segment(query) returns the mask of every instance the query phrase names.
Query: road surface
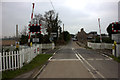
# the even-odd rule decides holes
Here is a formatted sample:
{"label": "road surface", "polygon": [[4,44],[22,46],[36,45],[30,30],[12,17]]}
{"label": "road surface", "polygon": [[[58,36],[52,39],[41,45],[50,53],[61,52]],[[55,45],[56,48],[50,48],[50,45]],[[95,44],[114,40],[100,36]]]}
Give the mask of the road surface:
{"label": "road surface", "polygon": [[47,65],[43,70],[37,77],[37,80],[43,80],[48,78],[49,79],[60,79],[60,80],[64,78],[66,79],[69,78],[68,80],[74,79],[83,80],[83,78],[87,80],[91,79],[94,80],[100,79],[105,80],[110,80],[107,78],[118,78],[118,63],[114,61],[109,57],[103,54],[91,49],[86,49],[78,46],[75,42],[71,41],[70,43],[65,46],[64,46],[54,53],[54,55],[49,59],[49,63]]}

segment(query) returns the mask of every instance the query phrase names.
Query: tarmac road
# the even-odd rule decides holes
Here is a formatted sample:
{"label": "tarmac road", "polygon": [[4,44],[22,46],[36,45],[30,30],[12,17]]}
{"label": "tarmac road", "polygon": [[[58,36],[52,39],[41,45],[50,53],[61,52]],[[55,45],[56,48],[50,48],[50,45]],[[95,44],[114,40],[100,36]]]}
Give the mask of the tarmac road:
{"label": "tarmac road", "polygon": [[118,78],[118,63],[112,60],[112,59],[105,55],[94,50],[86,49],[78,46],[75,42],[71,41],[70,43],[65,46],[64,46],[55,53],[54,52],[53,58],[52,56],[49,60],[49,63],[47,65],[43,70],[37,77],[38,80],[40,79],[40,80],[48,78],[50,79],[52,78],[56,79],[60,78],[60,79],[61,80],[61,78],[69,78],[68,80],[70,79],[70,80],[75,78],[76,79],[81,80],[79,79],[83,80],[84,77],[86,80],[90,79],[94,80],[98,79],[98,78],[103,80],[103,79],[107,80],[107,78]]}

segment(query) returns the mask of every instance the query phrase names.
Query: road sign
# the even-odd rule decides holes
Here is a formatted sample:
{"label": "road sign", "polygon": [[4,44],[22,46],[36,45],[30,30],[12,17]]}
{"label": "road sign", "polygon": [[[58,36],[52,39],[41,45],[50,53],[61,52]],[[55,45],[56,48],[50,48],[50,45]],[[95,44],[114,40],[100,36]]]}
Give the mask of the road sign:
{"label": "road sign", "polygon": [[33,38],[33,42],[39,42],[39,38]]}
{"label": "road sign", "polygon": [[112,40],[116,41],[116,43],[120,43],[120,34],[112,34]]}
{"label": "road sign", "polygon": [[53,37],[57,37],[57,33],[51,33],[52,38]]}

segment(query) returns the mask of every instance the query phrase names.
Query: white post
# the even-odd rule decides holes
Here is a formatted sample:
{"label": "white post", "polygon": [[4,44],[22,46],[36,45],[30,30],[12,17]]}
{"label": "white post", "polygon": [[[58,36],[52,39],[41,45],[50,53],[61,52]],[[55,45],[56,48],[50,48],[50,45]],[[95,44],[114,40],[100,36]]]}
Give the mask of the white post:
{"label": "white post", "polygon": [[20,56],[19,54],[20,58],[20,69],[22,66],[22,62],[23,64],[22,59],[22,55],[21,57],[22,53],[21,55],[22,51],[19,51]]}
{"label": "white post", "polygon": [[2,71],[2,56],[0,52],[0,71]]}
{"label": "white post", "polygon": [[19,51],[17,51],[17,68],[19,68]]}
{"label": "white post", "polygon": [[3,52],[3,70],[5,70],[5,52]]}
{"label": "white post", "polygon": [[119,57],[120,57],[120,44],[117,44],[116,47],[116,56]]}
{"label": "white post", "polygon": [[14,55],[12,50],[12,71],[14,68],[14,62],[13,57]]}
{"label": "white post", "polygon": [[112,45],[112,55],[116,56],[115,55],[115,47],[113,43]]}
{"label": "white post", "polygon": [[14,50],[14,54],[15,66],[15,70],[16,68],[16,56],[17,52],[15,51]]}
{"label": "white post", "polygon": [[8,52],[6,52],[6,70],[8,70]]}
{"label": "white post", "polygon": [[9,51],[9,69],[11,69],[11,54],[10,56],[11,53]]}
{"label": "white post", "polygon": [[25,61],[24,55],[25,51],[24,53],[25,50],[23,48],[22,52],[23,58],[23,64]]}
{"label": "white post", "polygon": [[55,48],[55,44],[53,42],[52,44],[52,49],[54,49]]}

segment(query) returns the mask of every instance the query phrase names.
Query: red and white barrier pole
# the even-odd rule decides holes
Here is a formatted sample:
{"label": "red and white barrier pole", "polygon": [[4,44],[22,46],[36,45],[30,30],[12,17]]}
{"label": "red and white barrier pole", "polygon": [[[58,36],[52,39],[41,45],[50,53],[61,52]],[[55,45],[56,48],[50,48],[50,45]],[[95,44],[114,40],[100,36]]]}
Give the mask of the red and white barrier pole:
{"label": "red and white barrier pole", "polygon": [[[34,7],[34,5],[36,4],[32,3],[33,4],[31,17],[31,24],[33,24],[33,19]],[[29,31],[29,35],[28,42],[30,42],[30,37],[31,35]]]}

